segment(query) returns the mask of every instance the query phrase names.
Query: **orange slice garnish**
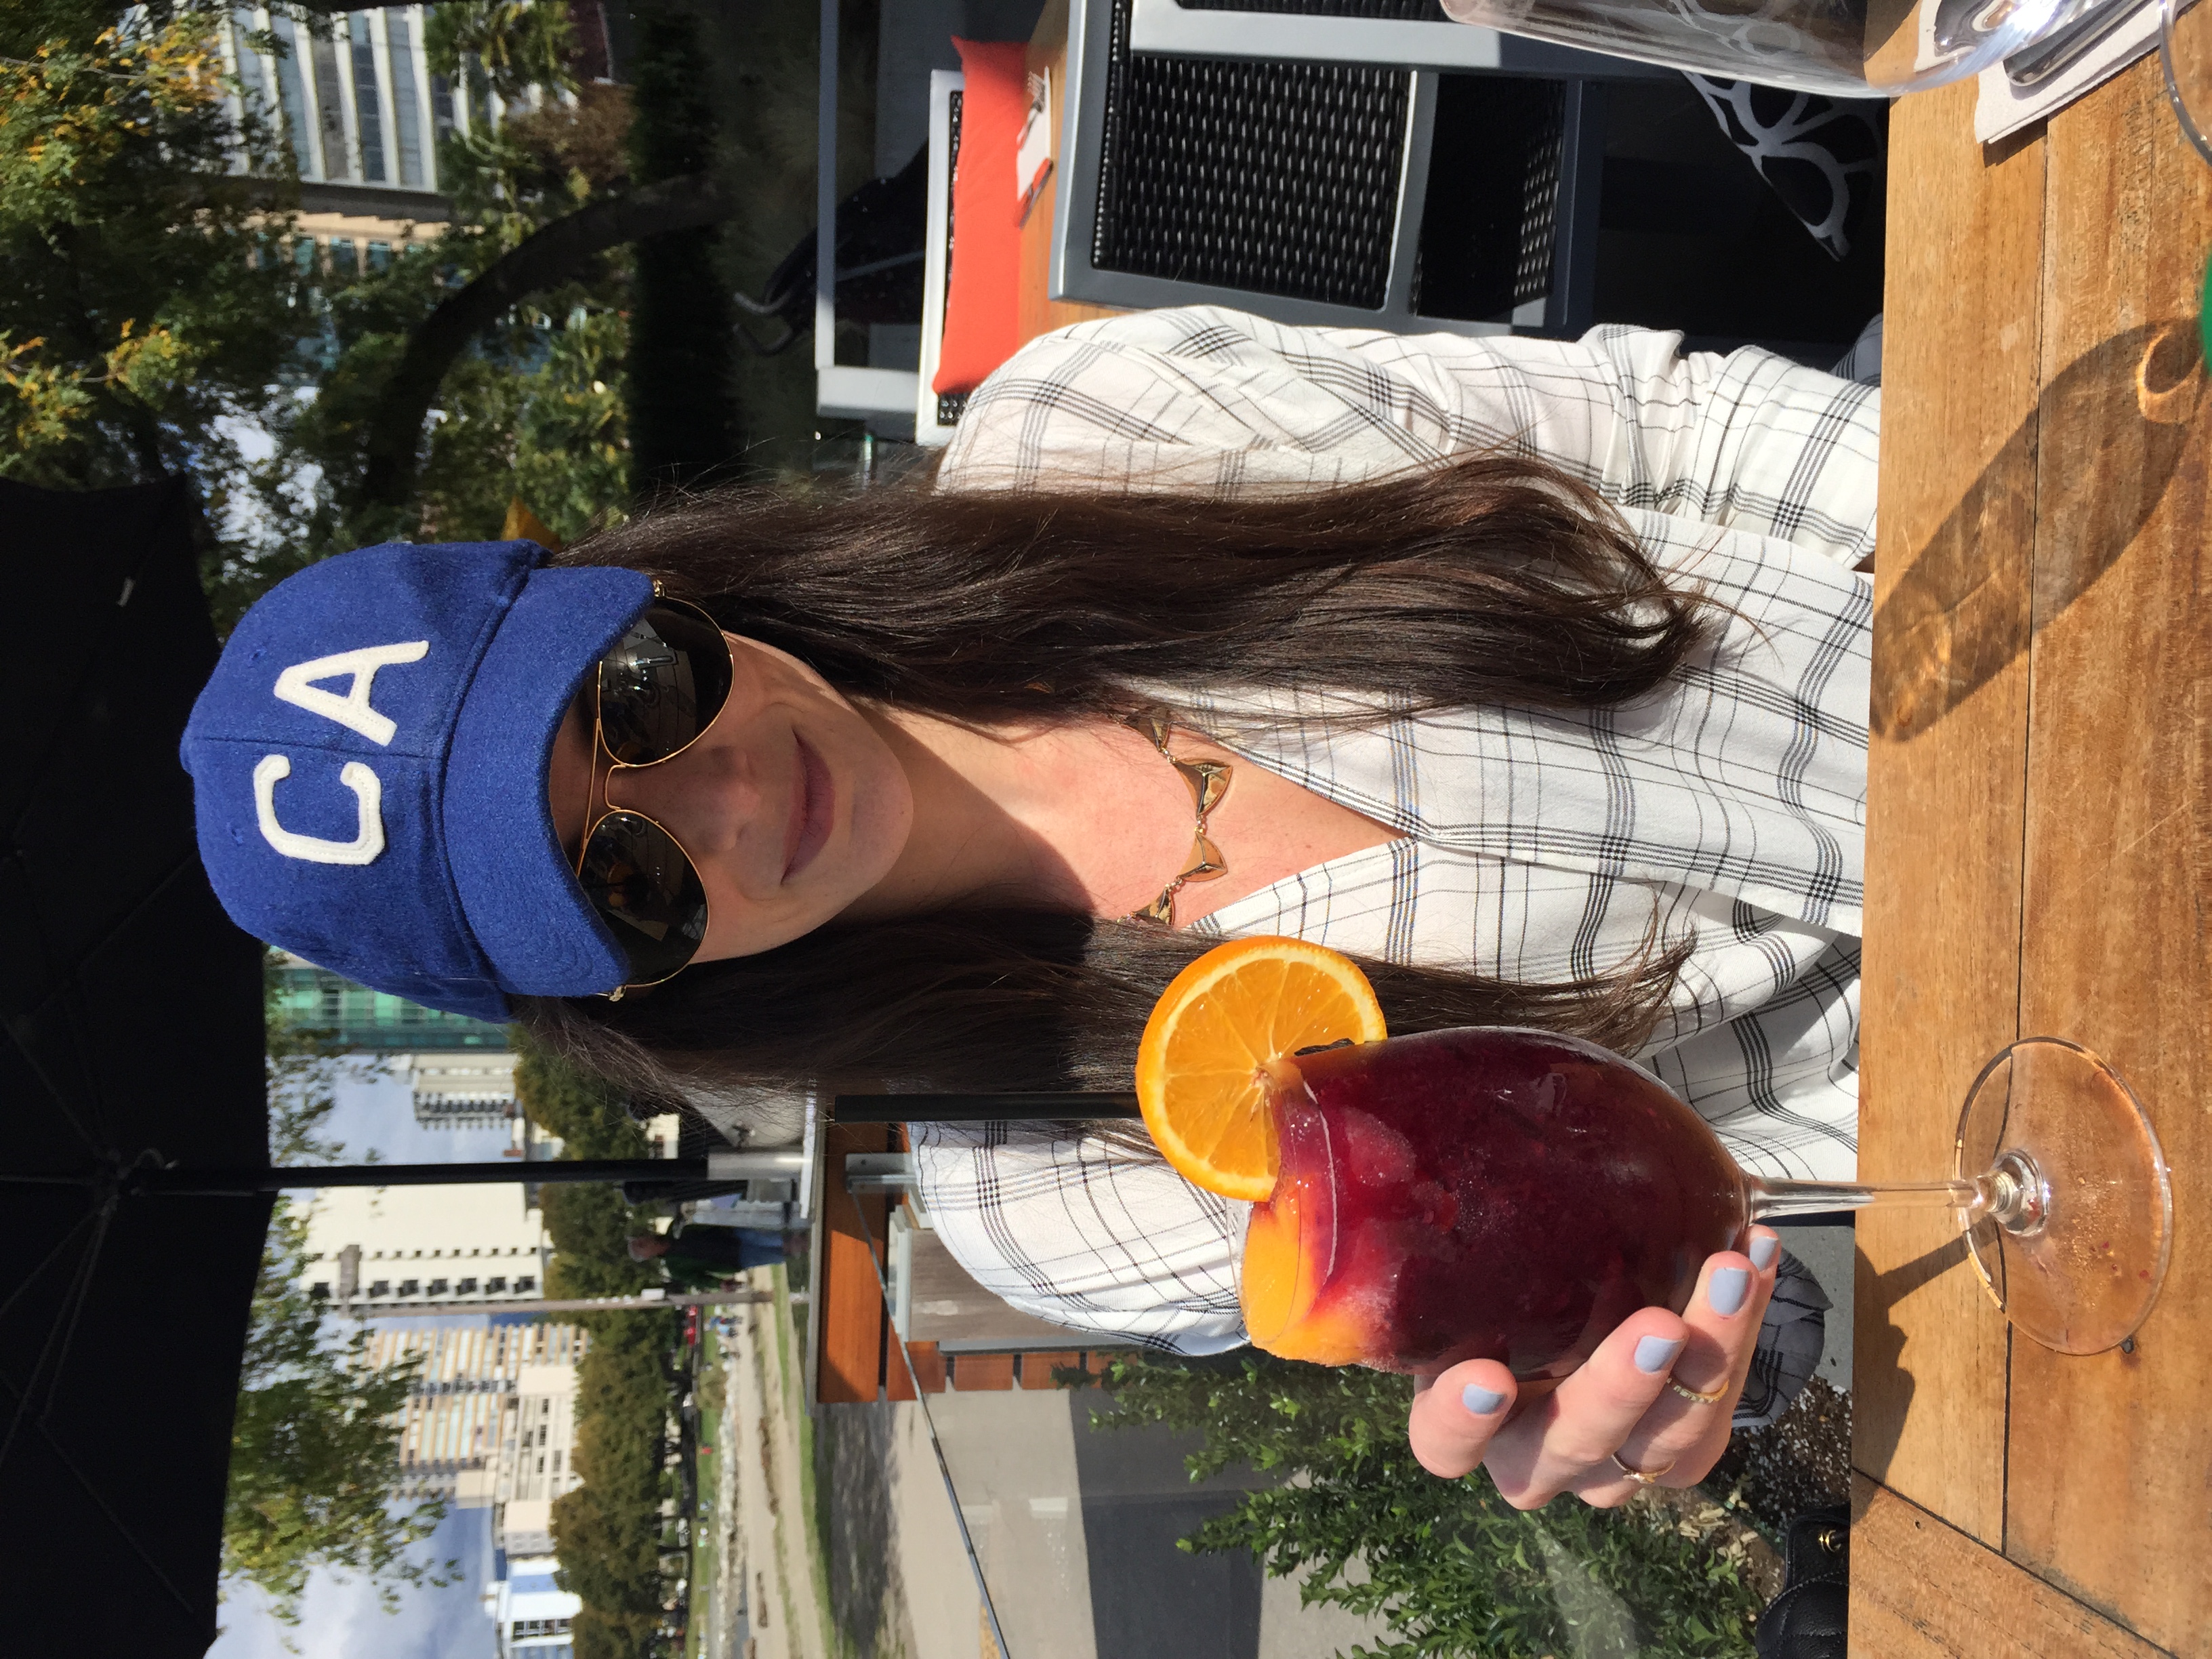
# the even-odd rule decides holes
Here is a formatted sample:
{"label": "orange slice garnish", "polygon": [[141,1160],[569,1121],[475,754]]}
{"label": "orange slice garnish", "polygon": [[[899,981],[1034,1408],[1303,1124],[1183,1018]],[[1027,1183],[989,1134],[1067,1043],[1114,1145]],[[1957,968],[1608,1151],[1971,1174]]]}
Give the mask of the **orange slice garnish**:
{"label": "orange slice garnish", "polygon": [[1273,1189],[1279,1161],[1265,1068],[1300,1051],[1349,1039],[1358,1043],[1382,1040],[1387,1034],[1382,1012],[1369,983],[1354,963],[1334,951],[1296,939],[1263,936],[1233,940],[1211,950],[1185,968],[1167,988],[1147,1021],[1136,1061],[1136,1091],[1148,1132],[1168,1163],[1193,1184],[1226,1197],[1265,1200]]}

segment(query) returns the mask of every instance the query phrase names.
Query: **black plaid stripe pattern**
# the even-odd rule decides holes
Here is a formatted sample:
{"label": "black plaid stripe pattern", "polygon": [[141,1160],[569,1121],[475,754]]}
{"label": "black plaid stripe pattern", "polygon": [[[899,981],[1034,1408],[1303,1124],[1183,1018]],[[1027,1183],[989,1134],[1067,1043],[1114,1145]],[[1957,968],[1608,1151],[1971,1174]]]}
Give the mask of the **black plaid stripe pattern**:
{"label": "black plaid stripe pattern", "polygon": [[[1577,343],[1296,330],[1212,308],[1145,313],[1076,327],[1033,343],[980,389],[939,476],[943,488],[1021,488],[1063,478],[1227,493],[1326,484],[1502,444],[1560,463],[1614,501],[1656,560],[1729,607],[1717,641],[1657,696],[1588,715],[1479,708],[1421,717],[1345,696],[1178,699],[1185,722],[1249,759],[1402,831],[1403,839],[1301,872],[1216,913],[1194,929],[1207,936],[1282,933],[1384,958],[1464,965],[1496,976],[1550,981],[1613,969],[1640,950],[1650,928],[1691,950],[1661,1026],[1639,1059],[1700,1110],[1747,1168],[1773,1176],[1848,1180],[1854,1170],[1871,588],[1848,568],[1873,546],[1877,393],[1754,351],[1679,359],[1674,337],[1604,328]],[[1163,1166],[1078,1136],[916,1125],[924,1193],[945,1243],[979,1281],[1028,1312],[1091,1333],[1188,1352],[1218,1352],[1243,1340],[1235,1296],[1246,1207],[1194,1191]]]}
{"label": "black plaid stripe pattern", "polygon": [[1145,312],[1073,326],[1033,340],[975,392],[939,473],[954,488],[1034,487],[1046,479],[1227,494],[1339,483],[1477,450],[1542,455],[1615,503],[1759,536],[1779,536],[1849,567],[1872,552],[1879,392],[1757,349],[1680,356],[1680,335],[1604,325],[1576,342],[1295,328],[1214,307]]}

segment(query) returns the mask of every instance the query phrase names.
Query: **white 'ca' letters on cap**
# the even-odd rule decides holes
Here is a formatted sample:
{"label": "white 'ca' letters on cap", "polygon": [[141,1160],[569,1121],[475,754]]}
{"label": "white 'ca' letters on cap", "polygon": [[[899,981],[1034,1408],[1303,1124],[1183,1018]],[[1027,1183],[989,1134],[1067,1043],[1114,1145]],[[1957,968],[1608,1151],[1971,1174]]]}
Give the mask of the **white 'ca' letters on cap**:
{"label": "white 'ca' letters on cap", "polygon": [[[397,732],[396,722],[374,710],[370,702],[374,676],[380,667],[416,662],[428,653],[428,641],[419,641],[350,650],[297,664],[284,670],[275,683],[274,695],[279,699],[325,717],[361,734],[381,747],[388,745]],[[343,697],[316,683],[343,674],[351,674],[351,687]]]}
{"label": "white 'ca' letters on cap", "polygon": [[371,769],[359,762],[348,762],[339,773],[339,781],[356,796],[358,831],[353,842],[343,842],[286,830],[276,818],[274,799],[276,784],[291,774],[290,760],[281,754],[265,756],[254,769],[253,783],[259,830],[270,845],[286,858],[330,865],[363,866],[373,862],[385,848],[386,840],[380,814],[380,780]]}

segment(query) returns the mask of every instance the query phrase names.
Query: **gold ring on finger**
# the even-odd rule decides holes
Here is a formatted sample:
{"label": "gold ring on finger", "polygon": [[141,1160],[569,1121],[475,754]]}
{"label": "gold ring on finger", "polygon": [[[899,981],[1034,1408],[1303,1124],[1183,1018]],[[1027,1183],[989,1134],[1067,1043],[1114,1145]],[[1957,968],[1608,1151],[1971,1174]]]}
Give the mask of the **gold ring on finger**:
{"label": "gold ring on finger", "polygon": [[1674,1460],[1656,1470],[1649,1471],[1640,1470],[1627,1465],[1615,1451],[1608,1455],[1614,1467],[1640,1486],[1650,1486],[1655,1485],[1674,1467]]}
{"label": "gold ring on finger", "polygon": [[1711,1406],[1722,1403],[1728,1395],[1725,1386],[1709,1393],[1699,1392],[1689,1388],[1670,1376],[1667,1382],[1668,1388],[1685,1400],[1701,1406]]}

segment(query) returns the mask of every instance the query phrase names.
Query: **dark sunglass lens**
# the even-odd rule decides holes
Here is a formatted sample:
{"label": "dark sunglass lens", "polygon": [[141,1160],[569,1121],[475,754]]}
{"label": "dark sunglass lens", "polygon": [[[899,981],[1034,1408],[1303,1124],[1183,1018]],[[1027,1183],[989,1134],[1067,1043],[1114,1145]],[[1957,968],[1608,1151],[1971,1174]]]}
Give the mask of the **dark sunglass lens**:
{"label": "dark sunglass lens", "polygon": [[609,923],[630,960],[632,983],[647,983],[667,978],[686,965],[698,949],[707,927],[708,908],[702,885],[694,866],[676,842],[657,825],[635,813],[617,812],[599,821],[586,844],[579,876],[586,895],[601,917]]}
{"label": "dark sunglass lens", "polygon": [[720,711],[729,694],[731,667],[726,640],[704,615],[658,603],[646,611],[600,662],[599,669],[599,714],[608,750],[617,761],[644,765],[672,756],[702,732]]}

